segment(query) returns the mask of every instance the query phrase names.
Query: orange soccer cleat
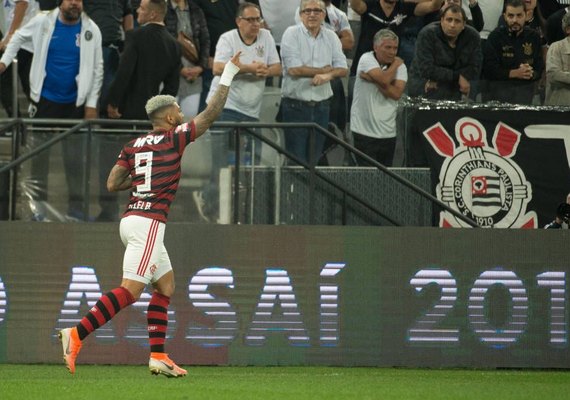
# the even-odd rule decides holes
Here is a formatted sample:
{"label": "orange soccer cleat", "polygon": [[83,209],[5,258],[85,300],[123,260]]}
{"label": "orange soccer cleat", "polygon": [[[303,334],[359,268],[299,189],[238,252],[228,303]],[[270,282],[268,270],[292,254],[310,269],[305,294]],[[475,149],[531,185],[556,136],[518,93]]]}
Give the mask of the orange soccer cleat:
{"label": "orange soccer cleat", "polygon": [[183,369],[178,366],[170,359],[166,353],[152,353],[149,362],[149,367],[150,371],[153,375],[157,375],[161,374],[170,377],[182,377],[187,375],[187,371]]}
{"label": "orange soccer cleat", "polygon": [[79,338],[76,326],[73,328],[67,328],[60,331],[58,335],[60,340],[62,344],[63,352],[63,358],[67,368],[71,374],[75,374],[75,362],[80,350],[82,346],[82,342]]}

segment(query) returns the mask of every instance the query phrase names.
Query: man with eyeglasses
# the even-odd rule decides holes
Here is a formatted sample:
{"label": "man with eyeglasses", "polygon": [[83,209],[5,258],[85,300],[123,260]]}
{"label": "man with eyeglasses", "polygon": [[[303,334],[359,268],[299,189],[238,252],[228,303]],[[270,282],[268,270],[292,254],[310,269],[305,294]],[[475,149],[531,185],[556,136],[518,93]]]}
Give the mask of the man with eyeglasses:
{"label": "man with eyeglasses", "polygon": [[[346,58],[343,53],[340,40],[334,32],[321,26],[325,17],[325,3],[320,0],[302,0],[300,6],[300,15],[302,24],[289,27],[284,33],[281,44],[281,53],[283,68],[282,101],[283,122],[314,122],[327,130],[329,121],[330,99],[333,94],[330,83],[334,78],[346,76],[348,71]],[[322,154],[324,143],[324,136],[316,132],[312,155],[310,151],[310,128],[289,128],[285,133],[286,149],[301,160],[313,164],[317,163]]]}
{"label": "man with eyeglasses", "polygon": [[[281,65],[274,39],[269,31],[261,28],[263,22],[259,6],[253,3],[245,2],[238,7],[236,21],[237,28],[222,34],[217,43],[213,64],[213,72],[214,76],[206,102],[208,103],[217,90],[222,72],[234,54],[241,52],[239,73],[235,78],[226,103],[218,121],[251,122],[259,121],[266,78],[281,75]],[[212,165],[210,182],[202,193],[194,192],[194,198],[198,210],[203,220],[215,222],[217,218],[219,206],[219,179],[220,169],[227,166],[230,135],[230,130],[211,130],[212,158]],[[255,140],[255,161],[259,161],[261,154],[261,140]],[[250,140],[246,150],[251,151],[251,140]],[[252,137],[241,137],[244,141]]]}
{"label": "man with eyeglasses", "polygon": [[[246,0],[192,0],[192,2],[199,6],[204,13],[210,38],[210,50],[209,67],[205,69],[202,74],[202,90],[199,109],[200,112],[204,110],[206,106],[206,100],[213,78],[212,68],[213,59],[215,52],[217,42],[222,34],[232,29],[236,28],[235,22],[235,18],[239,4],[244,3]],[[248,0],[258,5],[259,0]]]}
{"label": "man with eyeglasses", "polygon": [[[326,6],[324,24],[323,26],[335,32],[338,36],[341,42],[343,51],[347,52],[351,51],[354,45],[354,36],[346,14],[328,0],[323,0]],[[330,122],[335,124],[342,131],[344,131],[347,123],[347,107],[344,86],[341,79],[337,78],[331,82],[331,87],[333,91],[333,96],[330,111]],[[295,16],[295,22],[300,25],[301,21],[299,14],[299,8],[296,9]],[[335,143],[329,140],[324,147],[327,148]]]}

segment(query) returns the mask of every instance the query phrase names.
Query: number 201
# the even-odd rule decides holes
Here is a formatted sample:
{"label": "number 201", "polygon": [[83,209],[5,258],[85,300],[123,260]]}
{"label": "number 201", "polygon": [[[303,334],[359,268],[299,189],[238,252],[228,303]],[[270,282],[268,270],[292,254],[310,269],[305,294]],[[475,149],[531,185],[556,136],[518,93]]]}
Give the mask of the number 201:
{"label": "number 201", "polygon": [[[497,270],[491,270],[481,273],[474,283],[469,293],[468,304],[468,316],[471,327],[478,338],[487,345],[495,347],[504,347],[516,342],[524,332],[528,323],[528,317],[529,301],[527,291],[522,281],[513,271]],[[408,331],[408,342],[433,344],[459,344],[459,329],[452,328],[443,329],[438,326],[454,308],[457,300],[457,281],[448,270],[438,269],[422,269],[416,273],[409,283],[419,293],[431,284],[437,284],[441,289],[440,297],[433,306],[414,322],[413,326]],[[550,297],[550,345],[560,347],[566,347],[567,343],[566,301],[565,296],[566,289],[565,272],[545,272],[535,276],[538,287],[549,289]],[[509,312],[510,318],[504,327],[499,328],[492,325],[485,314],[485,298],[488,291],[494,285],[503,285],[508,291],[511,298]]]}

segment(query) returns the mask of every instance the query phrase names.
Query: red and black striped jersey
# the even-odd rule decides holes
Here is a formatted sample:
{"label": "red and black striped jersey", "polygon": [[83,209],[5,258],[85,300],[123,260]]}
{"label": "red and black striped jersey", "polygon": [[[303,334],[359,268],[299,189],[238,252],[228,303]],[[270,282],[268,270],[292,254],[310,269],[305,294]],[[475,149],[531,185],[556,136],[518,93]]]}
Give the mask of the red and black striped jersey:
{"label": "red and black striped jersey", "polygon": [[181,174],[181,159],[186,146],[195,140],[195,126],[193,122],[182,124],[170,130],[156,130],[135,139],[126,144],[121,151],[116,164],[129,170],[132,178],[132,185],[129,203],[123,216],[136,215],[166,222],[171,204],[175,197],[178,187]]}

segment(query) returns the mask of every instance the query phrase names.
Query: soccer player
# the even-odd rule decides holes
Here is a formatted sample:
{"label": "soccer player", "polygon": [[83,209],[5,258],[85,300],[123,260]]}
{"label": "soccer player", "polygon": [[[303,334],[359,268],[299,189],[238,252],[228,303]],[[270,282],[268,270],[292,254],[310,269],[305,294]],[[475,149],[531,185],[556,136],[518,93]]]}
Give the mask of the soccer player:
{"label": "soccer player", "polygon": [[176,365],[168,356],[164,347],[168,322],[167,309],[174,290],[174,276],[168,254],[163,242],[168,212],[178,187],[180,176],[180,163],[185,147],[205,132],[217,118],[224,106],[233,78],[240,68],[240,52],[237,52],[225,66],[218,88],[205,110],[189,122],[183,123],[184,116],[174,97],[169,95],[157,95],[148,100],[145,108],[153,127],[151,132],[131,141],[124,146],[107,180],[108,191],[131,190],[130,202],[120,222],[120,236],[126,248],[123,263],[123,278],[120,286],[103,295],[96,304],[75,327],[61,330],[59,334],[63,348],[64,361],[71,374],[75,373],[75,362],[84,340],[88,335],[109,321],[121,310],[132,304],[139,298],[146,286],[150,283],[154,288],[147,315],[150,349],[149,369],[154,374],[161,374],[171,377],[183,377],[188,372]]}

